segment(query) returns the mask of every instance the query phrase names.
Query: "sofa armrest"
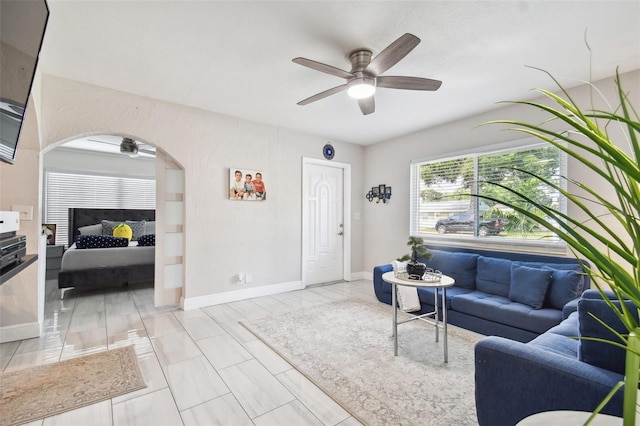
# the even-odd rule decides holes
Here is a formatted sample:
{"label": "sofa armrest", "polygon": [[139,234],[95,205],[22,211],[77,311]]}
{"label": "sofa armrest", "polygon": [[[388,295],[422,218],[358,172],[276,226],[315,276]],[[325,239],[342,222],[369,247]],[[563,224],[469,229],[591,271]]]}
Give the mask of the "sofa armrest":
{"label": "sofa armrest", "polygon": [[577,298],[570,301],[565,304],[562,310],[562,318],[563,320],[569,317],[570,314],[577,311],[578,303],[579,299],[581,298]]}
{"label": "sofa armrest", "polygon": [[393,271],[393,267],[391,264],[387,264],[374,267],[373,274],[373,281],[374,291],[377,298],[380,301],[391,305],[392,301],[392,295],[391,284],[387,283],[382,279],[382,275],[387,272]]}
{"label": "sofa armrest", "polygon": [[[482,339],[475,346],[475,395],[478,422],[482,426],[513,425],[529,415],[543,411],[562,410],[593,411],[617,383],[623,380],[622,375],[581,362],[576,359],[548,351],[543,348],[495,336]],[[619,390],[604,408],[603,413],[622,417],[622,390]]]}

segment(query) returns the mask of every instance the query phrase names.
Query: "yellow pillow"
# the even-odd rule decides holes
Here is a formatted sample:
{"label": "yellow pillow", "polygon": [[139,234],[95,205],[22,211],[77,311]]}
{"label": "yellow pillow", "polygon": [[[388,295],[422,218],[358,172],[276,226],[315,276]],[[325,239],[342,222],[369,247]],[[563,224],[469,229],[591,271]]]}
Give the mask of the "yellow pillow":
{"label": "yellow pillow", "polygon": [[116,237],[126,238],[130,241],[132,237],[133,233],[131,228],[129,225],[122,223],[119,224],[113,227],[113,236]]}

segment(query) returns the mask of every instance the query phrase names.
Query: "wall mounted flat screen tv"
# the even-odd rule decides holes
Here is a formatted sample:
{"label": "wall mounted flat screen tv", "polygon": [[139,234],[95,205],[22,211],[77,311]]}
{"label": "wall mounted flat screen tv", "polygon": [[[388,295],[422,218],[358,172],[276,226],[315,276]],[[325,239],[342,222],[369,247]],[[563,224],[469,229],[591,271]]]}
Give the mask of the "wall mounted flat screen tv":
{"label": "wall mounted flat screen tv", "polygon": [[24,115],[32,85],[38,59],[49,15],[49,11],[46,0],[0,0],[0,160],[10,163],[14,162]]}

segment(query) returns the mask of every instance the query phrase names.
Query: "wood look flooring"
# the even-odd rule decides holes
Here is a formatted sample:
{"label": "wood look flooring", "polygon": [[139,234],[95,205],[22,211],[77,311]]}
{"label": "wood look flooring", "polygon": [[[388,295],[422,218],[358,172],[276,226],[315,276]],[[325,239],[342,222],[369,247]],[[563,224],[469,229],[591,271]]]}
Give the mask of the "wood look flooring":
{"label": "wood look flooring", "polygon": [[187,311],[174,307],[153,307],[153,288],[140,286],[99,291],[69,291],[61,301],[56,279],[46,282],[45,322],[42,335],[38,338],[0,344],[0,371],[9,371],[54,362],[131,344],[135,345],[147,387],[109,400],[33,422],[28,426],[77,425],[101,425],[110,426],[133,425],[173,426],[210,425],[240,426],[295,425],[330,425],[350,426],[361,424],[323,392],[238,323],[242,319],[259,317],[354,297],[370,301],[376,301],[371,282],[367,280],[334,284]]}

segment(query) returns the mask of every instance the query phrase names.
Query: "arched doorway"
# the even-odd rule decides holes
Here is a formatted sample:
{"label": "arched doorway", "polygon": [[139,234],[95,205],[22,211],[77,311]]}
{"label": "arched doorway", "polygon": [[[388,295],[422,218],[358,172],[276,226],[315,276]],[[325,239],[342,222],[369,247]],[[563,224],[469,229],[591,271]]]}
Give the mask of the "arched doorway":
{"label": "arched doorway", "polygon": [[[68,231],[63,217],[69,207],[110,208],[106,198],[116,199],[112,208],[156,209],[156,233],[154,303],[157,306],[179,303],[183,294],[184,276],[184,238],[184,170],[175,160],[149,142],[141,140],[132,135],[110,134],[94,134],[71,138],[52,145],[43,151],[41,164],[43,181],[43,219],[45,223],[57,221],[62,225],[56,243],[65,244]],[[75,190],[73,194],[49,194],[48,181],[59,176],[67,179],[72,178],[103,181],[115,181],[122,189],[120,194],[113,194],[97,189]],[[153,181],[152,199],[138,191],[128,191],[125,186],[142,182],[141,188]],[[59,198],[55,204],[52,199],[55,195]]]}

